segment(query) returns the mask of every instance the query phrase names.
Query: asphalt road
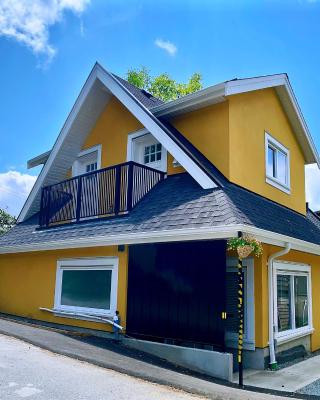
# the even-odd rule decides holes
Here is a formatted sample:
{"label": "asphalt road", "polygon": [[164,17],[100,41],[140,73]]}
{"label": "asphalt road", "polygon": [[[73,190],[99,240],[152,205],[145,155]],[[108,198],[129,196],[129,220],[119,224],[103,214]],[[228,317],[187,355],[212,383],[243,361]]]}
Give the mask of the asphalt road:
{"label": "asphalt road", "polygon": [[51,400],[94,400],[115,399],[119,400],[128,399],[140,400],[145,399],[152,400],[156,399],[167,400],[175,399],[180,400],[191,400],[204,399],[201,397],[189,394],[167,387],[154,384],[119,373],[49,352],[16,339],[0,335],[0,400],[18,399]]}

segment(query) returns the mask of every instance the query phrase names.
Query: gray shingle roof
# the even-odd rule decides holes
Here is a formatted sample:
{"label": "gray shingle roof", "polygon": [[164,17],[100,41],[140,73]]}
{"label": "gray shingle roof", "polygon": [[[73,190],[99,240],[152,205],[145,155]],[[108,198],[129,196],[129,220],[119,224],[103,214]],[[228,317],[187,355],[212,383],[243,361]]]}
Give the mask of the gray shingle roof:
{"label": "gray shingle roof", "polygon": [[40,231],[36,229],[38,224],[37,215],[26,221],[17,225],[9,232],[0,238],[0,246],[10,246],[41,243],[57,240],[76,238],[84,238],[96,236],[169,230],[174,229],[213,227],[224,225],[245,224],[282,234],[320,245],[320,221],[310,210],[305,217],[298,213],[228,182],[222,187],[206,190],[202,189],[187,173],[169,177],[157,185],[132,211],[129,215],[121,217],[90,221],[51,228]]}
{"label": "gray shingle roof", "polygon": [[146,108],[151,108],[157,106],[158,106],[164,103],[163,101],[151,95],[150,93],[131,84],[127,81],[120,77],[114,74],[112,75],[133,94]]}

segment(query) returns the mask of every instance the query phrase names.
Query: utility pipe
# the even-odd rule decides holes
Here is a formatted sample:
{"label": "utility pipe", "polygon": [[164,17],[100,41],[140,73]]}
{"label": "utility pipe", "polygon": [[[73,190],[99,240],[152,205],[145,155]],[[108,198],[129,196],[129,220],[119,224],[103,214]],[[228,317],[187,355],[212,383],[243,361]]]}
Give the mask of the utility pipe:
{"label": "utility pipe", "polygon": [[275,322],[277,313],[276,306],[274,299],[274,266],[273,264],[275,259],[289,253],[291,249],[291,244],[286,242],[285,248],[269,256],[268,261],[268,281],[269,303],[269,342],[270,364],[270,368],[275,369],[277,365],[275,354],[275,341],[274,337],[275,331]]}

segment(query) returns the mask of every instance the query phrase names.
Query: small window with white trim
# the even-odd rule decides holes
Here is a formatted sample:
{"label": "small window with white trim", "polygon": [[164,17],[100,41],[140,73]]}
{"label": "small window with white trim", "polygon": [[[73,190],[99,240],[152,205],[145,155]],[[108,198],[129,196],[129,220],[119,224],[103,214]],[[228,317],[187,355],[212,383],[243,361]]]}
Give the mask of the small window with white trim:
{"label": "small window with white trim", "polygon": [[59,260],[57,268],[55,295],[55,310],[92,315],[111,316],[116,311],[117,297],[118,261],[117,257],[103,257],[91,259],[75,259]]}
{"label": "small window with white trim", "polygon": [[274,295],[277,308],[276,335],[278,339],[299,335],[305,332],[309,333],[312,328],[311,301],[311,285],[310,268],[308,265],[304,265],[285,263],[276,263],[276,286]]}
{"label": "small window with white trim", "polygon": [[290,192],[290,159],[289,150],[267,133],[265,133],[265,141],[266,163],[266,182],[288,193]]}
{"label": "small window with white trim", "polygon": [[155,137],[146,131],[142,130],[128,135],[127,161],[134,161],[152,168],[160,170],[165,172],[167,168],[167,152],[160,142],[158,142]]}

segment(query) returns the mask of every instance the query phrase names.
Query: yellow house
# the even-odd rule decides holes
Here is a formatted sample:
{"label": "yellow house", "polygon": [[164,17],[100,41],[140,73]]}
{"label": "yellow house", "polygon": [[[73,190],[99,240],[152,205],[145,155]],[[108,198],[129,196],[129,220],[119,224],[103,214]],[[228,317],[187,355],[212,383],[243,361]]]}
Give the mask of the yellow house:
{"label": "yellow house", "polygon": [[242,234],[251,235],[263,243],[263,254],[258,258],[251,256],[244,259],[244,363],[246,367],[265,368],[298,353],[320,350],[320,297],[320,219],[306,206],[304,165],[319,162],[318,155],[287,76],[283,74],[228,81],[166,103],[135,87],[96,64],[83,87],[52,149],[28,161],[29,168],[43,164],[42,170],[19,216],[17,225],[0,239],[0,313],[110,333],[115,312],[119,311],[123,332],[138,339],[235,354],[238,346],[238,260],[236,254],[227,250],[227,240]]}

